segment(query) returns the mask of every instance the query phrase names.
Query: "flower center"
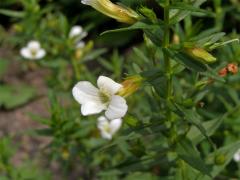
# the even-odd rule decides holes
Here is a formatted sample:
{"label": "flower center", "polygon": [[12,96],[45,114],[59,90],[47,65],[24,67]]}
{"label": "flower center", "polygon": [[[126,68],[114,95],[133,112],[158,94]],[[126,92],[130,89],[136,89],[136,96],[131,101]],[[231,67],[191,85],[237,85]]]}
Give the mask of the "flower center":
{"label": "flower center", "polygon": [[108,104],[110,100],[110,94],[106,93],[108,92],[100,91],[100,95],[102,103],[104,104]]}
{"label": "flower center", "polygon": [[103,129],[104,129],[105,132],[110,133],[111,131],[111,130],[108,124],[106,124]]}
{"label": "flower center", "polygon": [[33,48],[29,51],[31,51],[31,55],[34,57],[35,57],[37,53],[37,49]]}

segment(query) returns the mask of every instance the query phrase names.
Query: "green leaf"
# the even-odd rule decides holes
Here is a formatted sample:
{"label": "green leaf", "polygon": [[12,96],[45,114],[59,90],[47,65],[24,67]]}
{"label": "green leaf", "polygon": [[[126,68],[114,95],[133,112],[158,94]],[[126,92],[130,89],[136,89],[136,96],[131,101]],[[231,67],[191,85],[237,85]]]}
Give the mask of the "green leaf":
{"label": "green leaf", "polygon": [[4,9],[0,9],[0,14],[1,14],[12,17],[19,18],[23,18],[25,15],[25,13],[23,12],[10,10]]}
{"label": "green leaf", "polygon": [[125,31],[139,30],[154,29],[159,28],[157,24],[153,25],[154,24],[149,24],[144,22],[138,21],[140,22],[137,22],[134,24],[128,27],[124,28],[117,29],[113,30],[109,30],[102,33],[100,34],[103,35],[110,33],[115,33]]}
{"label": "green leaf", "polygon": [[163,34],[164,34],[162,28],[158,27],[157,28],[151,29],[145,29],[144,32],[149,39],[157,46],[161,47],[162,46]]}
{"label": "green leaf", "polygon": [[211,173],[213,177],[214,177],[219,174],[232,159],[234,155],[240,148],[240,141],[238,141],[234,143],[223,147],[219,149],[215,152],[209,155],[207,159],[211,162],[215,159],[215,155],[224,155],[225,159],[225,161],[222,165],[214,166],[214,167]]}
{"label": "green leaf", "polygon": [[189,69],[193,71],[199,72],[203,72],[207,70],[207,66],[204,64],[196,60],[190,56],[185,53],[181,52],[178,52],[167,49],[162,49],[167,53],[168,53],[171,58],[176,61],[183,65]]}
{"label": "green leaf", "polygon": [[158,20],[156,15],[154,11],[153,10],[146,7],[140,7],[139,10],[139,12],[143,14],[144,16],[148,18],[153,22],[157,22]]}
{"label": "green leaf", "polygon": [[[191,11],[187,10],[171,10],[170,13],[170,24],[175,24],[182,20],[187,16],[191,14]],[[205,0],[194,0],[191,2],[193,7],[196,8],[198,7],[205,2],[207,1]]]}
{"label": "green leaf", "polygon": [[155,180],[159,179],[158,177],[153,175],[154,174],[148,173],[139,172],[135,172],[131,174],[130,174],[125,178],[123,179],[126,180]]}
{"label": "green leaf", "polygon": [[90,53],[89,53],[80,61],[83,63],[85,63],[87,61],[93,60],[97,58],[103,54],[105,54],[107,51],[107,49],[103,48],[101,49],[95,50]]}
{"label": "green leaf", "polygon": [[176,151],[179,157],[191,166],[205,175],[206,174],[210,176],[211,168],[210,166],[205,164],[205,163],[200,156],[198,151],[197,150],[193,145],[190,140],[189,140],[185,138],[183,139],[182,139],[177,143],[177,147]]}
{"label": "green leaf", "polygon": [[[232,159],[234,155],[240,148],[240,141],[238,141],[236,142],[223,147],[212,153],[207,157],[207,162],[216,164],[214,167],[213,168],[211,172],[212,177],[216,177],[226,166]],[[216,157],[219,157],[217,156],[222,156],[222,163],[216,163]]]}
{"label": "green leaf", "polygon": [[0,86],[0,106],[4,106],[7,109],[12,109],[18,106],[20,106],[26,103],[33,98],[36,94],[36,93],[35,89],[29,86],[25,85],[15,85],[17,86],[11,85],[2,85],[4,86]]}
{"label": "green leaf", "polygon": [[202,124],[202,123],[199,116],[195,111],[190,109],[186,109],[182,107],[178,106],[180,105],[175,104],[176,108],[180,111],[187,121],[195,126],[202,134],[208,141],[212,146],[214,149],[215,147],[215,146],[212,141],[209,137],[207,132],[203,125]]}
{"label": "green leaf", "polygon": [[214,13],[208,11],[203,9],[201,9],[197,7],[196,7],[184,2],[176,2],[172,4],[171,4],[169,8],[172,9],[177,9],[186,11],[197,12],[202,13],[208,15],[214,15]]}
{"label": "green leaf", "polygon": [[209,50],[212,50],[218,48],[222,46],[226,46],[228,44],[232,43],[236,42],[234,43],[239,43],[240,42],[238,38],[234,38],[236,39],[232,39],[227,41],[216,43],[215,43],[209,47]]}
{"label": "green leaf", "polygon": [[136,54],[138,58],[142,60],[144,62],[148,63],[149,61],[148,57],[139,49],[135,47],[136,48],[133,48],[134,53]]}
{"label": "green leaf", "polygon": [[0,60],[0,79],[1,79],[3,75],[4,75],[7,70],[7,69],[9,62],[7,60],[1,59]]}
{"label": "green leaf", "polygon": [[204,46],[202,45],[206,46],[210,45],[218,41],[224,36],[225,36],[225,33],[223,32],[218,32],[220,33],[215,33],[211,35],[207,34],[206,35],[204,38],[201,34],[191,39],[192,43],[196,46],[198,47],[199,46]]}
{"label": "green leaf", "polygon": [[[202,123],[203,128],[206,130],[207,137],[208,136],[214,135],[213,134],[218,128],[222,123],[224,119],[223,117],[219,117],[221,118],[218,118]],[[195,126],[192,126],[187,134],[187,137],[196,145],[201,142],[204,138],[204,136],[200,130]]]}

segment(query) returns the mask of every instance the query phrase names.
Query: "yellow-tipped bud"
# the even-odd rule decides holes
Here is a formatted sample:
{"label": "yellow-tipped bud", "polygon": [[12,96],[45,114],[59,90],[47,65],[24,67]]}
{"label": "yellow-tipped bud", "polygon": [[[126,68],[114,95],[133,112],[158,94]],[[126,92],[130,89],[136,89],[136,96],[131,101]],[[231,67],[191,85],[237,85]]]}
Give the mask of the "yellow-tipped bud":
{"label": "yellow-tipped bud", "polygon": [[179,44],[180,42],[180,37],[176,34],[173,35],[173,40],[172,40],[174,44]]}
{"label": "yellow-tipped bud", "polygon": [[61,155],[62,153],[62,158],[65,160],[69,159],[70,155],[68,149],[67,148],[63,148],[62,151]]}
{"label": "yellow-tipped bud", "polygon": [[189,48],[191,49],[187,49],[187,53],[196,58],[197,58],[202,61],[206,63],[211,63],[216,61],[216,58],[209,53],[205,50],[201,48]]}
{"label": "yellow-tipped bud", "polygon": [[135,92],[139,89],[142,83],[143,79],[141,76],[137,75],[133,76],[131,76],[127,78],[126,79],[126,80],[121,83],[123,87],[119,90],[118,95],[122,96],[123,97],[127,97],[134,93]]}
{"label": "yellow-tipped bud", "polygon": [[92,6],[93,8],[102,13],[108,16],[117,20],[117,21],[129,24],[133,24],[134,23],[139,19],[139,15],[136,12],[129,8],[120,6],[113,3],[109,0],[82,0],[81,2],[84,4]]}

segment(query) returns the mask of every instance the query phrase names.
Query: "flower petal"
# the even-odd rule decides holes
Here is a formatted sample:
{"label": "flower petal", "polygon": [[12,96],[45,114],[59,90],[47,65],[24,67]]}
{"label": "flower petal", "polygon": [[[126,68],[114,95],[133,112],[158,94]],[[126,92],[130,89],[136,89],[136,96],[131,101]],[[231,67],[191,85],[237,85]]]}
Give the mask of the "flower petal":
{"label": "flower petal", "polygon": [[40,45],[41,46],[39,42],[37,41],[33,40],[29,42],[27,46],[28,48],[36,50],[40,49]]}
{"label": "flower petal", "polygon": [[112,135],[116,133],[120,128],[122,124],[122,119],[113,119],[115,120],[111,120],[110,123],[110,130]]}
{"label": "flower petal", "polygon": [[128,108],[127,103],[126,105],[126,100],[122,97],[117,95],[113,95],[109,105],[105,113],[106,117],[111,120],[116,119],[122,118],[126,113]]}
{"label": "flower petal", "polygon": [[234,154],[233,158],[235,162],[240,162],[240,149]]}
{"label": "flower petal", "polygon": [[31,51],[27,48],[25,47],[21,49],[20,52],[21,56],[27,59],[33,59],[34,58],[31,53]]}
{"label": "flower petal", "polygon": [[80,104],[84,104],[90,102],[95,102],[97,104],[101,102],[99,90],[90,83],[91,82],[85,81],[79,81],[74,87],[72,91],[73,96],[78,103]]}
{"label": "flower petal", "polygon": [[90,102],[83,104],[81,107],[81,111],[82,115],[86,116],[89,115],[97,114],[104,110],[105,108],[105,106],[103,104],[91,102]]}
{"label": "flower petal", "polygon": [[77,25],[75,26],[73,26],[70,31],[69,34],[69,36],[70,38],[81,35],[83,32],[83,28],[81,26]]}
{"label": "flower petal", "polygon": [[108,131],[110,123],[109,125],[109,122],[105,116],[102,116],[98,118],[98,122],[97,126],[101,133],[102,138],[110,140],[111,138],[112,140],[112,134],[111,136],[110,131]]}
{"label": "flower petal", "polygon": [[77,48],[81,49],[85,47],[85,42],[84,41],[80,41],[76,44],[76,48]]}
{"label": "flower petal", "polygon": [[116,94],[122,86],[121,84],[117,83],[111,79],[107,77],[103,76],[100,76],[97,81],[97,84],[101,91],[102,91],[111,95]]}
{"label": "flower petal", "polygon": [[39,49],[36,54],[35,57],[35,59],[41,59],[46,55],[46,51],[43,49]]}

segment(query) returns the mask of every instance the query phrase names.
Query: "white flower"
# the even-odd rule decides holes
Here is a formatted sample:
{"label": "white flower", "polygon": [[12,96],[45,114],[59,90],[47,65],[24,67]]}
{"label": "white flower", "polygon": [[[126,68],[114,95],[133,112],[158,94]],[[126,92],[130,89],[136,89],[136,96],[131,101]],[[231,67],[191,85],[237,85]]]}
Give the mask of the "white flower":
{"label": "white flower", "polygon": [[234,154],[233,158],[235,162],[240,162],[240,149]]}
{"label": "white flower", "polygon": [[27,45],[27,46],[22,48],[20,51],[21,56],[22,56],[27,59],[34,60],[42,59],[46,54],[46,52],[43,48],[42,50],[40,43],[37,41],[30,41]]}
{"label": "white flower", "polygon": [[86,37],[87,36],[87,32],[85,32],[81,26],[77,25],[76,25],[72,27],[69,33],[69,37],[72,38],[80,36],[82,38]]}
{"label": "white flower", "polygon": [[76,101],[82,105],[81,108],[81,113],[86,116],[86,115],[90,115],[99,113],[106,109],[105,116],[109,119],[116,119],[121,118],[126,114],[128,107],[124,98],[118,95],[116,95],[118,91],[122,88],[122,85],[113,81],[113,80],[109,78],[104,76],[100,76],[97,81],[97,84],[98,88],[97,88],[87,81],[81,81],[77,83],[74,87],[72,91],[74,97]]}
{"label": "white flower", "polygon": [[76,44],[76,48],[80,48],[81,49],[85,47],[85,42],[84,41],[80,41]]}
{"label": "white flower", "polygon": [[112,139],[112,136],[118,131],[122,124],[122,119],[118,119],[108,120],[106,117],[102,116],[98,118],[98,126],[97,124],[99,131],[100,129],[101,135],[104,139],[108,139],[108,140]]}

